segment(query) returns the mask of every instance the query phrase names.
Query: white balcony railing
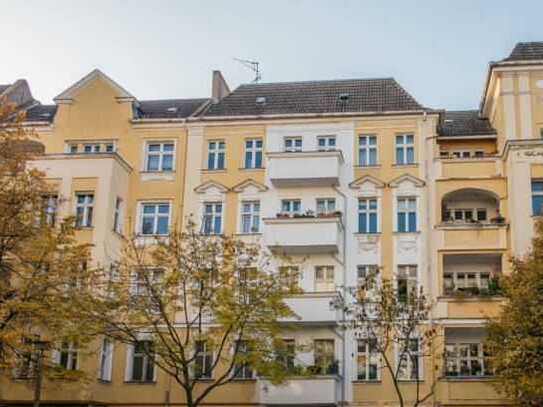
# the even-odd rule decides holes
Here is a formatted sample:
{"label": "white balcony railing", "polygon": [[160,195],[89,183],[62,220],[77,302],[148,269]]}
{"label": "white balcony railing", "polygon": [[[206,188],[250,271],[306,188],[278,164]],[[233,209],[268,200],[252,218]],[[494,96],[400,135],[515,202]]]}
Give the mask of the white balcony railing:
{"label": "white balcony railing", "polygon": [[336,301],[339,294],[335,292],[325,293],[305,293],[288,297],[285,302],[297,316],[286,319],[281,322],[289,322],[316,325],[335,325],[338,320],[338,309],[333,305]]}
{"label": "white balcony railing", "polygon": [[277,218],[268,218],[262,219],[265,225],[264,234],[264,242],[270,250],[286,254],[337,253],[340,247],[342,239],[342,225],[340,216],[332,216],[330,217],[299,217]]}
{"label": "white balcony railing", "polygon": [[265,405],[305,405],[316,404],[321,405],[336,404],[339,400],[339,392],[340,381],[338,376],[318,376],[314,377],[309,377],[289,378],[283,383],[276,385],[272,384],[269,380],[263,379],[258,379],[258,393],[259,403]]}
{"label": "white balcony railing", "polygon": [[315,186],[336,185],[339,183],[340,167],[343,162],[341,151],[336,151],[287,152],[272,152],[267,154],[268,162],[268,171],[271,182],[276,186],[281,187],[310,186]]}

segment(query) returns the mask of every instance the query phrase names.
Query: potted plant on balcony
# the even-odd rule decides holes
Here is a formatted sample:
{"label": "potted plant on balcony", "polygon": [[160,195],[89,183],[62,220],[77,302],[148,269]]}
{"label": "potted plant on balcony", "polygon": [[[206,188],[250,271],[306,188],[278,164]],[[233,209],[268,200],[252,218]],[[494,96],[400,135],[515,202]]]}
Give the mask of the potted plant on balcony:
{"label": "potted plant on balcony", "polygon": [[501,215],[499,210],[497,210],[496,213],[497,213],[495,217],[491,219],[491,221],[492,223],[501,225],[505,223],[505,218]]}
{"label": "potted plant on balcony", "polygon": [[280,219],[289,218],[290,218],[290,214],[288,213],[280,212],[276,214],[276,217]]}

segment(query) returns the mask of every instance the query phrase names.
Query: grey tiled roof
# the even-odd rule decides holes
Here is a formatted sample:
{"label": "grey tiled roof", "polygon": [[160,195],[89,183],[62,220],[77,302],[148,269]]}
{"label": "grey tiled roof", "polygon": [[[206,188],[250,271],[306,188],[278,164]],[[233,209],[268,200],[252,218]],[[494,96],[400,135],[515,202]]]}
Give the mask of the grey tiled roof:
{"label": "grey tiled roof", "polygon": [[543,42],[522,42],[516,44],[508,58],[507,56],[503,61],[515,61],[538,60],[543,60]]}
{"label": "grey tiled roof", "polygon": [[439,135],[443,137],[480,136],[481,135],[495,135],[496,131],[487,119],[481,118],[480,119],[478,110],[468,110],[464,111],[447,111],[442,115],[442,119],[439,131]]}
{"label": "grey tiled roof", "polygon": [[37,104],[26,111],[26,116],[25,121],[37,121],[52,122],[57,110],[57,105],[45,105]]}
{"label": "grey tiled roof", "polygon": [[8,88],[12,85],[9,84],[0,84],[0,95]]}
{"label": "grey tiled roof", "polygon": [[319,114],[347,112],[351,113],[399,111],[409,111],[425,109],[415,99],[392,78],[381,79],[361,79],[274,83],[241,85],[218,103],[210,106],[203,117],[240,116],[272,115],[291,114]]}
{"label": "grey tiled roof", "polygon": [[200,108],[205,103],[210,99],[200,98],[198,99],[177,99],[155,100],[147,100],[139,101],[135,107],[134,112],[134,118],[149,118],[153,119],[168,118],[187,118]]}

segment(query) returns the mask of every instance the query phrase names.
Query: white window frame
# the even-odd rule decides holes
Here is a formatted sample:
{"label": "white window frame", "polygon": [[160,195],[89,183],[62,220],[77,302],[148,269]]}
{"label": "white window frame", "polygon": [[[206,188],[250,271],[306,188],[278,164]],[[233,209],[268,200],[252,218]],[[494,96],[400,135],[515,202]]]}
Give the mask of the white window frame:
{"label": "white window frame", "polygon": [[[377,136],[374,134],[361,134],[358,138],[358,166],[368,167],[375,166],[379,165],[379,161],[377,141]],[[373,163],[370,162],[371,152],[375,150],[375,162]],[[366,163],[364,164],[360,157],[365,156]],[[370,141],[374,141],[375,143],[371,145]],[[362,143],[362,140],[365,140],[365,144]]]}
{"label": "white window frame", "polygon": [[[145,353],[143,353],[136,355],[135,351],[136,343],[134,343],[127,346],[127,364],[125,374],[125,382],[143,383],[156,382],[157,367],[154,363],[154,357],[151,361],[149,356]],[[134,379],[134,361],[136,356],[140,355],[143,357],[142,368],[142,379],[138,380]],[[152,363],[152,367],[153,379],[146,379],[148,369]],[[141,339],[136,342],[143,342],[145,341],[153,343],[148,339]]]}
{"label": "white window frame", "polygon": [[[225,206],[224,202],[220,201],[205,201],[202,205],[202,223],[201,230],[203,234],[210,235],[219,235],[223,233],[224,227],[224,218]],[[215,221],[218,216],[220,219],[220,230],[215,230]],[[210,228],[208,232],[205,231],[205,226],[208,218],[211,218]],[[206,210],[208,206],[211,206],[212,210],[211,212],[207,212]],[[217,205],[220,205],[220,211],[217,211]]]}
{"label": "white window frame", "polygon": [[[95,196],[94,192],[87,192],[81,191],[75,193],[75,203],[76,223],[76,227],[81,228],[87,228],[91,227],[94,219],[94,208]],[[83,197],[83,202],[79,203],[79,197]],[[81,209],[81,216],[78,215],[79,209]]]}
{"label": "white window frame", "polygon": [[[455,292],[464,292],[468,293],[469,288],[476,288],[480,290],[488,290],[490,282],[492,278],[492,272],[488,271],[451,271],[453,272],[444,271],[443,276],[443,291],[445,295],[449,295]],[[449,293],[446,284],[447,278],[452,284],[453,286]],[[484,278],[482,278],[483,275],[487,276],[486,281],[486,288],[483,284]],[[473,274],[474,278],[470,280],[468,276]],[[474,283],[474,285],[470,285],[470,283]],[[448,276],[452,276],[449,279]]]}
{"label": "white window frame", "polygon": [[[395,353],[396,367],[398,370],[398,381],[411,381],[422,380],[424,376],[423,373],[423,353],[421,345],[421,341],[419,337],[413,337],[408,340],[411,341],[417,341],[417,352],[410,351],[405,354],[407,367],[406,366],[406,371],[409,372],[409,376],[403,376],[398,366],[400,362],[400,346],[397,342],[395,345]],[[413,377],[411,373],[412,373],[412,367],[413,361],[410,355],[415,354],[417,358],[417,373],[418,377]],[[402,338],[402,346],[404,340],[406,340]]]}
{"label": "white window frame", "polygon": [[[209,140],[207,143],[207,170],[222,170],[226,168],[226,142],[223,140]],[[223,154],[223,166],[219,168],[219,160],[220,154]],[[213,156],[213,165],[209,166],[211,156]],[[214,144],[213,148],[210,146],[213,142]]]}
{"label": "white window frame", "polygon": [[[303,138],[300,136],[288,136],[290,137],[285,137],[283,141],[284,152],[302,152],[303,150]],[[299,142],[299,146],[296,145],[298,140]],[[292,144],[291,145],[287,146],[288,143]]]}
{"label": "white window frame", "polygon": [[[335,135],[324,135],[322,136],[318,136],[317,139],[317,150],[320,151],[336,151],[337,149],[337,140]],[[321,140],[324,140],[324,144],[322,147],[320,144]],[[333,140],[332,145],[330,145],[330,141],[331,141]]]}
{"label": "white window frame", "polygon": [[[318,351],[317,353],[318,348],[317,344],[320,342],[321,343],[325,343],[329,344],[325,346],[327,346],[331,343],[332,352],[331,354],[332,364],[337,361],[336,360],[336,343],[334,339],[332,338],[315,338],[313,341],[313,349],[314,349],[313,353],[314,365],[318,367],[324,367],[324,365],[320,366],[319,365],[317,359]],[[323,354],[323,357],[329,356],[331,355]],[[326,372],[321,372],[322,374],[326,374]]]}
{"label": "white window frame", "polygon": [[[302,213],[302,204],[301,199],[295,198],[288,198],[286,199],[282,199],[281,202],[281,208],[280,213],[287,214],[291,216]],[[294,203],[297,202],[298,204],[298,210],[294,210]],[[284,211],[285,205],[286,204],[288,205],[288,209]]]}
{"label": "white window frame", "polygon": [[[66,370],[70,371],[74,371],[79,369],[79,351],[77,347],[74,342],[62,342],[59,348],[55,351],[54,356],[56,364]],[[62,362],[63,355],[66,355],[66,366],[63,365]]]}
{"label": "white window frame", "polygon": [[[444,365],[445,369],[445,377],[452,378],[475,378],[492,376],[492,374],[487,374],[486,369],[486,358],[484,352],[484,344],[481,342],[466,342],[460,341],[452,342],[446,339],[445,344],[445,361]],[[481,370],[481,375],[472,375],[471,373],[467,375],[460,375],[460,369],[463,361],[465,362],[471,372],[472,363],[475,361],[479,363]],[[448,366],[450,361],[455,362],[457,375],[448,375],[449,371]],[[477,356],[472,356],[470,347],[474,345],[477,345]],[[460,347],[467,347],[466,356],[462,356],[460,353]],[[448,347],[454,347],[455,356],[450,356],[449,353]]]}
{"label": "white window frame", "polygon": [[[357,203],[357,233],[368,234],[379,233],[380,231],[379,201],[379,199],[375,197],[359,197]],[[366,221],[365,230],[360,230],[359,219],[361,213],[366,213]],[[375,213],[376,217],[376,231],[370,231],[370,215]],[[366,203],[366,208],[361,210],[360,206],[361,201]],[[375,201],[375,208],[373,209],[371,208],[371,204]]]}
{"label": "white window frame", "polygon": [[[157,173],[158,172],[175,172],[176,152],[176,144],[175,140],[146,140],[144,147],[144,153],[145,155],[143,172]],[[149,169],[150,156],[158,156],[158,169]],[[171,169],[164,169],[164,156],[171,156],[172,164]],[[150,151],[150,145],[159,145],[159,151]],[[172,151],[166,151],[165,148],[166,145],[172,145]]]}
{"label": "white window frame", "polygon": [[110,382],[112,378],[113,352],[113,343],[110,338],[104,337],[102,340],[100,354],[98,375],[98,379],[106,382]]}
{"label": "white window frame", "polygon": [[[395,134],[395,147],[394,151],[395,157],[395,165],[411,165],[416,163],[415,135],[412,133],[404,133],[400,134]],[[413,150],[413,161],[408,162],[408,152],[409,148]],[[398,149],[402,150],[401,156],[401,160],[398,160],[398,152],[397,154]],[[403,142],[398,143],[398,138],[401,137]],[[410,142],[407,141],[410,136],[414,141]]]}
{"label": "white window frame", "polygon": [[[84,143],[83,146],[83,153],[86,154],[97,154],[101,152],[101,143]],[[88,149],[89,151],[86,150]]]}
{"label": "white window frame", "polygon": [[119,234],[122,234],[123,224],[123,207],[124,202],[122,198],[116,196],[114,211],[113,227],[113,231]]}
{"label": "white window frame", "polygon": [[[202,371],[204,371],[207,364],[212,367],[214,360],[214,355],[213,351],[209,349],[209,343],[205,339],[200,341],[196,341],[195,346],[195,354],[193,370],[193,375],[195,379],[212,379],[213,375],[213,371],[210,369],[207,375],[203,374],[197,376],[196,367],[198,362],[196,361],[201,360]],[[203,343],[203,351],[197,352],[198,343]]]}
{"label": "white window frame", "polygon": [[[253,234],[260,233],[260,229],[261,219],[260,221],[261,206],[260,201],[256,200],[241,200],[240,225],[240,234]],[[249,218],[249,230],[245,230],[245,219]],[[249,206],[249,210],[246,212],[246,206]]]}
{"label": "white window frame", "polygon": [[334,198],[317,198],[316,201],[316,211],[315,211],[317,215],[324,214],[331,214],[335,212],[336,212],[336,199]]}
{"label": "white window frame", "polygon": [[[172,207],[171,202],[167,201],[144,201],[139,203],[138,213],[137,234],[142,237],[159,236],[168,236],[171,228]],[[153,216],[153,228],[152,233],[143,234],[143,224],[144,218]],[[160,234],[158,232],[158,222],[159,218],[163,218],[167,216],[168,220],[168,232]],[[155,206],[154,214],[144,214],[144,208],[147,206]],[[168,205],[168,214],[159,213],[159,207],[159,206]]]}
{"label": "white window frame", "polygon": [[[414,264],[398,264],[396,269],[395,280],[395,286],[398,297],[400,296],[399,289],[399,280],[406,280],[406,288],[407,290],[406,295],[408,299],[411,294],[412,290],[414,281],[414,286],[418,295],[419,283],[419,274],[418,265]],[[405,278],[400,278],[401,274],[405,274]],[[414,276],[411,274],[414,270]]]}
{"label": "white window frame", "polygon": [[[237,363],[233,370],[232,375],[234,380],[250,380],[254,378],[255,372],[254,368],[247,363],[243,363],[240,371],[243,373],[235,375],[238,370],[237,367]],[[240,340],[238,344],[234,344],[234,346],[243,346],[243,352],[238,348],[237,354],[245,353],[250,351],[248,347],[248,342],[244,340]],[[235,348],[232,348],[233,357],[235,353]]]}
{"label": "white window frame", "polygon": [[[332,292],[336,291],[335,280],[335,267],[332,265],[317,265],[314,269],[314,292]],[[321,276],[318,275],[321,274]]]}
{"label": "white window frame", "polygon": [[[403,233],[414,233],[419,231],[419,224],[418,201],[418,196],[397,196],[396,199],[396,215],[395,213],[396,232]],[[409,213],[415,213],[415,231],[409,231]],[[401,213],[405,213],[404,222],[405,230],[400,230],[399,215]],[[402,208],[401,202],[406,201],[406,209]],[[414,209],[409,207],[413,200],[414,202]]]}
{"label": "white window frame", "polygon": [[[244,149],[245,149],[243,157],[243,167],[247,169],[255,169],[263,167],[263,142],[262,138],[249,138],[244,140]],[[259,151],[261,155],[260,166],[256,167],[256,157]],[[251,154],[250,166],[246,166],[247,162],[246,160],[247,152]],[[252,142],[251,147],[247,147],[247,142]],[[259,141],[261,143],[260,147],[256,146]]]}
{"label": "white window frame", "polygon": [[[370,347],[370,342],[374,340],[377,344],[377,338],[361,338],[363,339],[358,339],[356,344],[357,348],[356,369],[356,376],[355,380],[362,381],[373,382],[377,382],[381,380],[381,362],[380,353],[375,350],[374,348],[373,353]],[[360,355],[363,355],[365,360],[365,364],[364,368],[365,372],[365,376],[360,378],[360,369],[359,371],[360,363]],[[376,378],[371,378],[369,377],[371,365],[376,365]],[[364,348],[365,351],[361,352],[361,344]]]}

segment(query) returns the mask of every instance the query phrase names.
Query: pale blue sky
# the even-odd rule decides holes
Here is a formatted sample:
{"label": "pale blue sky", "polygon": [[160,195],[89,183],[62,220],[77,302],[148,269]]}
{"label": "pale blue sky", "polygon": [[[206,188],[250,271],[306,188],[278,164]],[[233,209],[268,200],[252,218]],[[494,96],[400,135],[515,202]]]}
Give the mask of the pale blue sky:
{"label": "pale blue sky", "polygon": [[151,0],[109,1],[105,0],[83,1],[0,0],[2,15],[0,27],[0,84],[23,77],[29,80],[35,97],[45,103],[97,66],[140,99],[200,97],[210,96],[211,70],[220,68],[232,88],[253,78],[253,74],[234,61],[234,57],[255,59],[261,62],[264,82],[344,78],[394,77],[424,105],[437,108],[460,109],[477,107],[488,62],[506,57],[516,42],[543,40],[543,1],[506,0],[402,1],[298,1],[294,0],[252,1],[181,1]]}

